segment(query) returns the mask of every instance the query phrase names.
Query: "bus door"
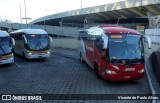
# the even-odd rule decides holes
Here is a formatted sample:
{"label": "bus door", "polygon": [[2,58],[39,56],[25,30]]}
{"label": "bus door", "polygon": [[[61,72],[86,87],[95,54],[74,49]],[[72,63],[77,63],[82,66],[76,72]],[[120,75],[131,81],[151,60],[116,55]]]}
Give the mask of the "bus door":
{"label": "bus door", "polygon": [[95,37],[94,44],[94,53],[93,51],[94,55],[93,53],[93,58],[96,62],[97,60],[98,65],[99,63],[103,64],[105,63],[102,63],[102,59],[105,59],[103,58],[104,54],[103,53],[105,52],[103,48],[103,42],[102,38],[103,32],[99,30],[96,30],[95,33],[94,37],[95,35],[94,39]]}
{"label": "bus door", "polygon": [[94,62],[93,58],[94,52],[93,54],[94,50],[94,35],[90,34],[88,34],[86,44],[85,43],[86,47],[86,56],[90,63],[91,64],[93,65],[93,60]]}
{"label": "bus door", "polygon": [[19,52],[21,52],[23,49],[24,48],[22,40],[22,34],[16,34],[17,38],[17,47],[16,47]]}
{"label": "bus door", "polygon": [[95,35],[94,39],[95,37],[94,42],[94,56],[96,56],[97,58],[97,56],[100,57],[101,57],[101,53],[103,49],[103,45],[102,36],[102,31],[98,30],[96,31],[95,32],[95,33],[94,37]]}

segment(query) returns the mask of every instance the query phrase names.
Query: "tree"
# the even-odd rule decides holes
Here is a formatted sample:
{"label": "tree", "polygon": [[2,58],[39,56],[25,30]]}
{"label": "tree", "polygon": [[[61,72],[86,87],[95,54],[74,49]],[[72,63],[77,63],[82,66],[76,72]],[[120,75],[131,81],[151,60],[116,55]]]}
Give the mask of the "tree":
{"label": "tree", "polygon": [[12,21],[8,19],[1,19],[0,17],[0,22],[3,23],[12,23]]}

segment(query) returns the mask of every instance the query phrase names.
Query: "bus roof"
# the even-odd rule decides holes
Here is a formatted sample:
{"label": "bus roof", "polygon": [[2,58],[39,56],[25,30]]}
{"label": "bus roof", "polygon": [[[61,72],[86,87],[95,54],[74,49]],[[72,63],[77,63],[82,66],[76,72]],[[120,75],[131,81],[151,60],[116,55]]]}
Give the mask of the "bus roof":
{"label": "bus roof", "polygon": [[32,34],[47,34],[47,32],[41,29],[20,29],[18,30],[17,30],[13,32],[11,32],[11,34],[15,33],[19,33]]}
{"label": "bus roof", "polygon": [[133,34],[139,34],[141,33],[133,29],[125,28],[121,26],[115,25],[102,25],[104,24],[97,26],[96,27],[92,27],[90,28],[91,30],[94,29],[99,29],[103,30],[105,34],[124,34],[128,33]]}
{"label": "bus roof", "polygon": [[127,34],[125,33],[134,34],[141,34],[139,32],[133,29],[131,29],[120,27],[102,27],[103,31],[104,29],[105,34]]}
{"label": "bus roof", "polygon": [[4,37],[9,36],[8,32],[4,31],[1,31],[0,29],[0,37]]}

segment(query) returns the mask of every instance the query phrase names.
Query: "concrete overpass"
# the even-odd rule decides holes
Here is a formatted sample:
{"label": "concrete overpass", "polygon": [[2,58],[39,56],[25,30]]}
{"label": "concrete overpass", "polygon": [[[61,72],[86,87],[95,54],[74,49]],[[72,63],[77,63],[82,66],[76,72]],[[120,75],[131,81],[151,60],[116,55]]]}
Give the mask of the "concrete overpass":
{"label": "concrete overpass", "polygon": [[[126,19],[121,19],[121,22],[126,23],[148,23],[147,14],[148,10],[152,15],[159,15],[160,13],[160,0],[124,0],[126,1],[117,2],[115,3],[98,6],[86,8],[75,10],[73,10],[56,14],[45,16],[37,19],[29,23],[32,23],[30,24],[53,25],[61,25],[62,20],[64,24],[65,23],[74,23],[83,24],[85,19],[90,22],[103,23],[117,23],[117,21],[121,16],[128,18]],[[144,18],[141,18],[142,17]]]}

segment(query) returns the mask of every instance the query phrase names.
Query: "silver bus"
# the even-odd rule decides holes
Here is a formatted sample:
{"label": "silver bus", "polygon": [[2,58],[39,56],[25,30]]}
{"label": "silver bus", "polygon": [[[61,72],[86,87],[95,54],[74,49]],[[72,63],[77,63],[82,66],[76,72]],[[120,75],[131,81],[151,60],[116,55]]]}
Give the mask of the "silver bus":
{"label": "silver bus", "polygon": [[3,64],[13,63],[14,61],[14,56],[12,52],[12,48],[15,44],[15,40],[9,36],[9,34],[5,31],[0,31],[0,65]]}
{"label": "silver bus", "polygon": [[49,57],[51,52],[50,51],[50,42],[52,42],[52,38],[49,36],[48,36],[47,32],[41,29],[21,29],[10,33],[11,37],[13,37],[15,39],[16,43],[13,50],[14,50],[15,54],[17,54],[22,56],[28,59],[40,58],[44,58]]}

